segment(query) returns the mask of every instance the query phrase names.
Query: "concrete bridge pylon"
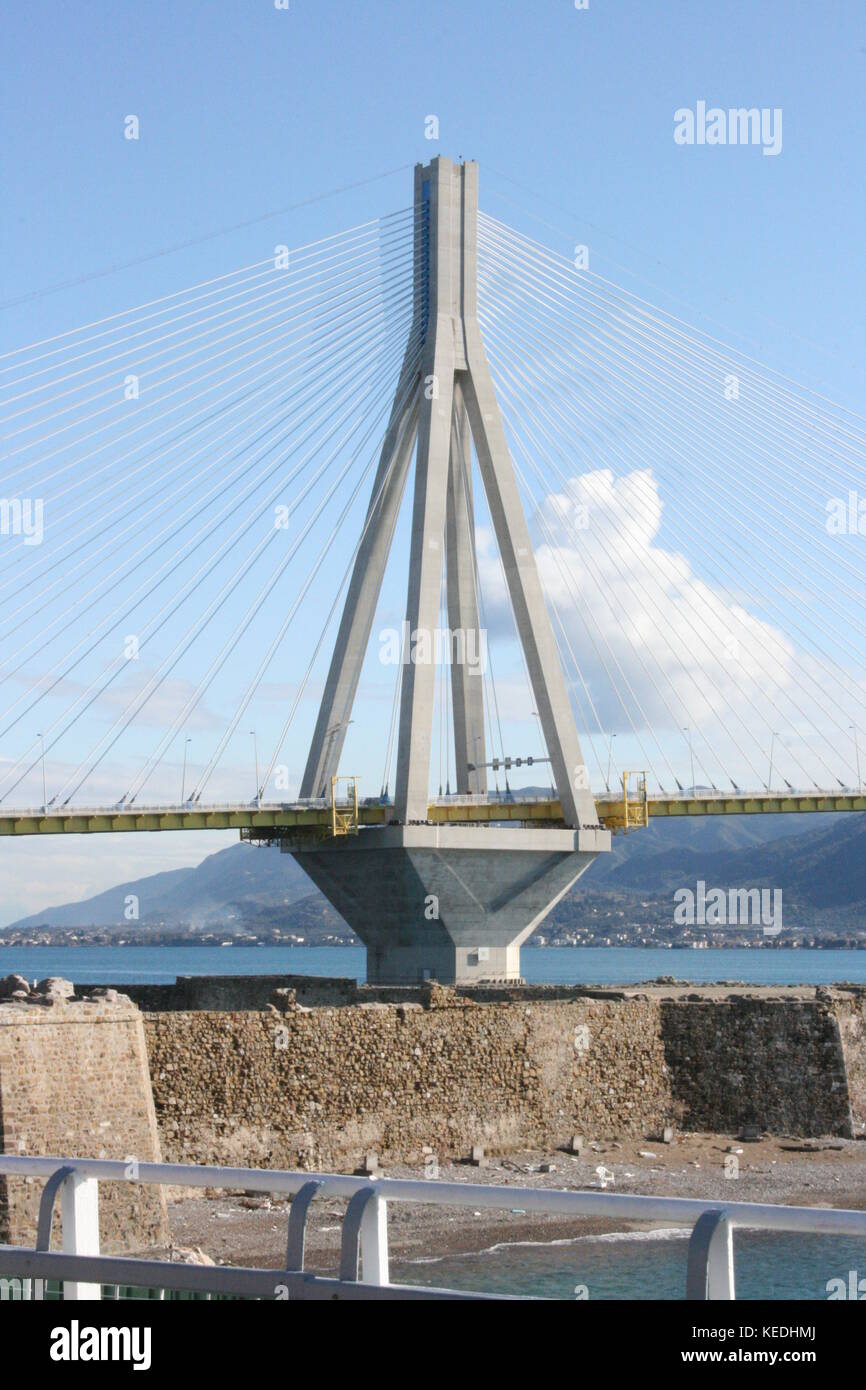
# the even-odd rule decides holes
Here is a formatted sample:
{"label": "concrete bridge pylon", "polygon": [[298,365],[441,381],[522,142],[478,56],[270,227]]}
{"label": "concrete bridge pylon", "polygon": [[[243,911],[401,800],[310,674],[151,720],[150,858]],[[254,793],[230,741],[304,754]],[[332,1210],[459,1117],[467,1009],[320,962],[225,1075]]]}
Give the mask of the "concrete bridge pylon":
{"label": "concrete bridge pylon", "polygon": [[[330,840],[285,845],[368,947],[368,978],[378,983],[417,983],[428,977],[444,982],[518,979],[520,944],[611,840],[599,823],[477,317],[478,164],[438,157],[414,170],[415,294],[413,321],[302,783],[301,798],[326,797],[339,764],[413,453],[415,472],[406,620],[412,639],[427,633],[430,656],[403,665],[394,808],[390,825]],[[487,792],[485,739],[470,443],[473,444],[566,829],[431,824],[427,821],[436,673],[433,636],[438,626],[444,567],[449,631],[460,634],[463,659],[450,667],[457,793],[483,795]]]}

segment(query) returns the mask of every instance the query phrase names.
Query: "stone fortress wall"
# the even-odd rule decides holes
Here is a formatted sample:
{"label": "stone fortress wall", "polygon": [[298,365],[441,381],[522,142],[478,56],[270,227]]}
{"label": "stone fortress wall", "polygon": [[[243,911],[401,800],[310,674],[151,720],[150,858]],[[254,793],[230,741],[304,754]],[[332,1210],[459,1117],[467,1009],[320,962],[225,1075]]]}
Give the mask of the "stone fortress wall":
{"label": "stone fortress wall", "polygon": [[[8,1152],[51,1153],[290,1168],[352,1170],[373,1149],[384,1164],[462,1157],[477,1143],[494,1152],[556,1148],[576,1133],[592,1138],[657,1135],[664,1126],[736,1134],[744,1125],[792,1136],[855,1136],[866,1130],[866,990],[860,987],[800,988],[704,987],[659,983],[619,990],[545,986],[374,988],[343,981],[263,976],[180,980],[175,986],[119,986],[130,998],[96,995],[86,986],[47,1009],[34,998],[0,1003],[0,1148]],[[148,1189],[107,1188],[103,1211],[106,1240],[157,1238],[165,1218]],[[34,1223],[39,1186],[0,1180],[0,1241]]]}
{"label": "stone fortress wall", "polygon": [[[155,1109],[150,1084],[143,1015],[131,1001],[108,989],[76,999],[67,981],[46,980],[37,988],[15,976],[0,982],[0,1153],[99,1157],[159,1162],[160,1148]],[[106,1183],[100,1185],[100,1239],[106,1252],[163,1242],[167,1237],[165,1202],[160,1187]],[[0,1174],[0,1242],[26,1243],[34,1240],[43,1179],[7,1179]],[[60,1202],[58,1197],[52,1241],[56,1246]]]}
{"label": "stone fortress wall", "polygon": [[683,1129],[734,1133],[746,1125],[787,1135],[854,1135],[866,1124],[866,992],[856,989],[734,990],[653,987],[622,991],[546,987],[374,989],[300,978],[280,983],[263,1010],[255,994],[264,984],[237,983],[234,1010],[167,1009],[146,1014],[145,1027],[156,1108],[166,1159],[335,1169],[356,1166],[370,1149],[384,1162],[418,1162],[430,1151],[443,1158],[464,1156],[477,1143],[490,1152],[557,1147],[577,1132],[596,1138],[659,1133],[668,1123]]}

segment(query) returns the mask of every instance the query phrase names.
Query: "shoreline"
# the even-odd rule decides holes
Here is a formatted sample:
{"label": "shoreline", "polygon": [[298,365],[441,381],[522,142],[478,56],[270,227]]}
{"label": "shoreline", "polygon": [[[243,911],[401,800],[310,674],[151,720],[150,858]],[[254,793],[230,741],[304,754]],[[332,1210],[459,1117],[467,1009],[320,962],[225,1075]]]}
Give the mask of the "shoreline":
{"label": "shoreline", "polygon": [[[747,1143],[729,1135],[682,1134],[668,1145],[642,1139],[599,1142],[577,1157],[560,1152],[528,1152],[491,1158],[486,1168],[456,1162],[439,1165],[440,1181],[599,1192],[602,1182],[595,1170],[601,1166],[614,1177],[605,1184],[611,1192],[711,1200],[866,1209],[866,1141],[830,1138],[810,1140],[780,1136]],[[390,1257],[395,1263],[433,1262],[454,1256],[496,1252],[496,1247],[536,1246],[673,1229],[669,1221],[641,1222],[602,1218],[532,1215],[504,1206],[502,1213],[393,1202],[388,1215]],[[284,1261],[289,1202],[262,1196],[208,1193],[168,1204],[173,1246],[179,1251],[200,1252],[219,1263],[241,1263],[279,1269]],[[345,1201],[330,1200],[311,1206],[307,1230],[307,1267],[315,1273],[333,1272],[338,1262]],[[395,1165],[382,1172],[383,1177],[419,1179],[425,1176],[422,1166]],[[725,1159],[737,1159],[738,1177],[725,1177]],[[538,1172],[540,1163],[554,1163],[554,1172]]]}

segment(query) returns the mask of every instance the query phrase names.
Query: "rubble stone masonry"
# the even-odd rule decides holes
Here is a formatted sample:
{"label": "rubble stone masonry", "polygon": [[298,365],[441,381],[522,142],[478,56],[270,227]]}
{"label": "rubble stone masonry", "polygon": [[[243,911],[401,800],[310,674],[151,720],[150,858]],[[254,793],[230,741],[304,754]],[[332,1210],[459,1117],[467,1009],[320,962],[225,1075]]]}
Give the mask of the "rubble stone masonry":
{"label": "rubble stone masonry", "polygon": [[855,990],[683,991],[582,992],[550,989],[510,990],[504,999],[434,986],[400,1003],[355,1002],[304,1008],[291,988],[275,992],[270,1010],[151,1012],[144,1023],[163,1151],[170,1160],[341,1169],[355,1166],[370,1149],[386,1161],[420,1162],[426,1150],[444,1158],[465,1155],[475,1143],[491,1152],[555,1147],[577,1132],[592,1137],[657,1134],[668,1123],[684,1129],[736,1133],[744,1124],[794,1136],[861,1133],[866,1119],[866,1032],[863,993]]}
{"label": "rubble stone masonry", "polygon": [[[0,1001],[0,1153],[160,1160],[160,1148],[149,1076],[142,1013],[128,1000],[89,1002],[56,998],[49,1005],[36,995],[31,1002]],[[160,1188],[130,1183],[100,1183],[100,1246],[108,1253],[162,1242],[167,1238],[165,1202]],[[33,1243],[43,1179],[6,1178],[0,1173],[0,1243]],[[60,1202],[57,1198],[53,1242],[57,1242]]]}

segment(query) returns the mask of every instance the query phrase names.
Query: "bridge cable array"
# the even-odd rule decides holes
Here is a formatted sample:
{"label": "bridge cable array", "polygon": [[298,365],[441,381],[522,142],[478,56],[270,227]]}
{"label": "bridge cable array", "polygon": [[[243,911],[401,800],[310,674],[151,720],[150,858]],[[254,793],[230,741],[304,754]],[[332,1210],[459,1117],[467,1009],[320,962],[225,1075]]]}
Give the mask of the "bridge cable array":
{"label": "bridge cable array", "polygon": [[[757,787],[766,784],[765,759],[779,725],[808,742],[809,762],[789,740],[784,752],[805,785],[845,786],[839,773],[855,770],[855,732],[864,708],[862,617],[863,554],[827,530],[828,505],[845,498],[863,475],[865,438],[855,416],[779,379],[747,358],[485,215],[479,227],[479,295],[482,326],[525,500],[543,538],[541,554],[564,660],[587,727],[609,745],[613,722],[629,731],[659,786],[682,786],[660,733],[694,725],[702,707],[703,747],[689,749],[709,788],[733,779],[714,740],[723,739]],[[584,680],[568,632],[582,625],[592,677]],[[671,539],[662,545],[662,501],[676,517]],[[605,688],[608,717],[600,716],[589,691]],[[675,550],[688,538],[701,572]],[[796,651],[788,634],[794,632],[804,645]]]}
{"label": "bridge cable array", "polygon": [[[71,479],[46,505],[83,490],[81,503],[63,501],[64,520],[109,501],[80,532],[30,559],[15,556],[6,596],[28,594],[22,606],[4,611],[5,636],[23,626],[31,633],[0,667],[7,680],[52,643],[52,630],[95,608],[99,618],[28,691],[2,710],[0,734],[6,734],[174,576],[196,551],[218,542],[137,633],[137,651],[152,640],[211,576],[225,577],[224,560],[246,535],[258,537],[251,550],[192,621],[141,689],[51,799],[66,805],[164,683],[180,659],[234,595],[261,555],[275,546],[305,502],[312,507],[297,536],[238,620],[198,687],[171,724],[172,731],[189,716],[288,566],[354,469],[359,474],[313,570],[279,632],[283,636],[371,468],[383,440],[377,430],[387,410],[413,317],[416,292],[411,208],[240,272],[165,303],[158,313],[114,321],[110,343],[101,332],[103,355],[78,377],[75,395],[60,412],[38,411],[50,396],[44,387],[34,406],[27,477],[33,492],[70,473]],[[146,419],[129,427],[116,401],[101,407],[108,419],[101,444],[90,449],[91,387],[104,377],[105,356],[124,366],[161,359],[161,374],[148,387]],[[118,654],[48,728],[44,746],[50,750],[129,665]],[[51,591],[93,568],[95,560],[121,553],[122,560],[58,613]],[[56,455],[44,447],[63,412],[74,455],[50,473],[36,472]],[[7,772],[2,795],[7,796],[36,766],[39,756],[35,743]],[[125,553],[122,542],[147,519],[168,514],[169,521],[137,549]],[[133,799],[163,757],[171,737],[163,736],[123,797]],[[147,577],[107,614],[99,607],[107,594],[141,568]],[[166,411],[166,384],[187,375],[185,395]],[[148,351],[142,354],[140,330],[128,331],[143,318],[149,321]],[[20,449],[17,427],[3,434],[8,456]],[[40,589],[23,567],[42,578],[57,568],[55,583]],[[66,357],[81,361],[80,340],[65,340]],[[6,383],[5,405],[22,399],[20,374],[14,390]],[[284,503],[286,484],[307,473],[303,486]],[[191,410],[192,402],[219,393],[221,403]],[[108,472],[113,478],[94,494],[87,486]],[[316,486],[340,465],[323,499]],[[41,607],[48,607],[48,627],[32,623]],[[118,442],[144,435],[118,457]],[[185,338],[164,329],[183,319]],[[174,414],[181,417],[155,433],[153,425]],[[265,661],[246,696],[247,704],[269,661]],[[218,753],[193,792],[199,797]],[[118,479],[117,465],[129,459],[133,465]],[[19,354],[18,366],[32,367],[34,358]],[[51,387],[72,373],[54,371]],[[255,497],[255,508],[242,516],[243,503]],[[141,476],[141,488],[131,492],[130,480]],[[229,338],[234,348],[212,350]],[[281,530],[272,519],[280,505]],[[205,517],[194,533],[188,526]]]}
{"label": "bridge cable array", "polygon": [[[190,286],[0,355],[0,440],[4,521],[20,521],[20,542],[0,549],[0,741],[24,740],[0,765],[0,804],[33,779],[52,752],[52,806],[70,806],[88,788],[125,807],[135,804],[190,728],[204,729],[210,745],[185,798],[199,804],[290,640],[292,660],[270,751],[256,772],[256,798],[264,796],[321,664],[376,502],[367,497],[392,418],[421,387],[426,266],[414,209],[404,208]],[[866,483],[866,420],[490,216],[480,215],[478,233],[480,322],[593,784],[613,792],[625,767],[641,766],[659,791],[770,787],[774,773],[790,788],[860,786],[858,732],[866,730],[865,553],[856,491]],[[481,523],[472,541],[471,571],[481,628],[507,646],[516,635],[501,559]],[[496,792],[509,792],[508,753],[516,715],[498,664],[510,654],[488,646],[481,694]],[[450,668],[444,664],[436,682],[440,795],[455,787]],[[388,797],[393,774],[404,651],[387,691],[381,793]],[[473,512],[472,455],[456,412],[460,483]],[[545,751],[521,643],[516,640],[526,712]],[[122,773],[108,770],[109,756],[124,757]],[[449,621],[443,580],[439,623]]]}

